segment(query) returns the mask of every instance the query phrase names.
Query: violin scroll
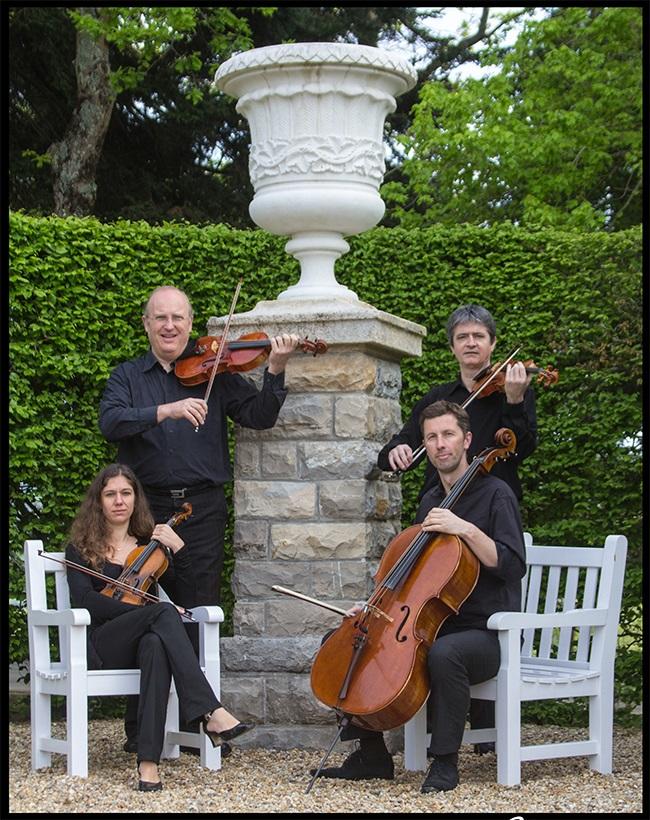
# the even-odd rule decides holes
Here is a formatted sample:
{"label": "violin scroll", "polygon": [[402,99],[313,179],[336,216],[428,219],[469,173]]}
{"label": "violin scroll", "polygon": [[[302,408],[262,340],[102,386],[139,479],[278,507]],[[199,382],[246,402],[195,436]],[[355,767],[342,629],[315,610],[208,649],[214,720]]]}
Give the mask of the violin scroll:
{"label": "violin scroll", "polygon": [[306,337],[299,342],[300,349],[304,353],[312,353],[314,357],[326,353],[328,349],[328,347],[324,340],[320,339],[315,339],[312,341]]}
{"label": "violin scroll", "polygon": [[[545,387],[548,387],[557,383],[559,379],[559,371],[549,364],[545,369],[538,368],[537,381]],[[531,364],[531,370],[533,365]]]}
{"label": "violin scroll", "polygon": [[186,520],[192,515],[192,504],[186,501],[182,506],[180,511],[172,516],[172,518],[167,522],[169,526],[173,528]]}

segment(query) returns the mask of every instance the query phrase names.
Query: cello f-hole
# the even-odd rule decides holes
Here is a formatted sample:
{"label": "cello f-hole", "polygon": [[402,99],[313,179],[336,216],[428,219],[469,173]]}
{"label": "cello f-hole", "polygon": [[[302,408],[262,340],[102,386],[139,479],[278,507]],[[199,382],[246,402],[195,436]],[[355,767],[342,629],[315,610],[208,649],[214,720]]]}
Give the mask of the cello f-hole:
{"label": "cello f-hole", "polygon": [[405,635],[400,636],[400,633],[407,621],[410,616],[410,608],[407,604],[400,608],[402,612],[405,612],[404,618],[399,625],[395,637],[398,642],[403,642],[407,640],[407,636]]}

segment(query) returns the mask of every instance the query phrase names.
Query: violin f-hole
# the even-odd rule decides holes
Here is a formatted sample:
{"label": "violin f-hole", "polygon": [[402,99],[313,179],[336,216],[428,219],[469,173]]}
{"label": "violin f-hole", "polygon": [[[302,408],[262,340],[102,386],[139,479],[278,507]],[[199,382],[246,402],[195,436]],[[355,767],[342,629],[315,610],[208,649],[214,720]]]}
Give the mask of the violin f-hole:
{"label": "violin f-hole", "polygon": [[407,640],[407,636],[405,635],[400,636],[400,633],[407,621],[410,616],[410,608],[408,605],[404,605],[400,610],[405,613],[404,617],[399,626],[396,633],[395,639],[399,642],[403,642]]}

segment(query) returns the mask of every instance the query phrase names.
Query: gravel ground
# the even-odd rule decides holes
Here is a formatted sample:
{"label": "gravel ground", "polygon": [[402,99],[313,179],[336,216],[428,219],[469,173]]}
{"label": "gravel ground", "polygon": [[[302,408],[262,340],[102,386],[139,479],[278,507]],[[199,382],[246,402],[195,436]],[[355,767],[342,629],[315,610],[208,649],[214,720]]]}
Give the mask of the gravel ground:
{"label": "gravel ground", "polygon": [[[378,780],[361,782],[318,780],[308,795],[304,793],[310,779],[308,769],[319,764],[322,753],[311,750],[291,750],[235,749],[219,773],[201,769],[196,757],[184,754],[174,761],[161,761],[162,793],[141,793],[134,790],[137,785],[135,757],[120,750],[124,739],[122,720],[92,720],[88,779],[67,776],[62,755],[54,755],[52,768],[31,772],[29,723],[10,723],[10,744],[9,813],[318,813],[506,813],[510,815],[544,813],[642,813],[642,732],[615,729],[613,775],[603,775],[590,771],[585,757],[528,762],[522,765],[522,786],[511,788],[496,785],[496,759],[493,753],[479,758],[467,745],[460,753],[460,785],[451,792],[422,795],[419,791],[424,773],[404,771],[402,754],[395,755],[396,777],[392,782]],[[575,738],[575,732],[558,727],[523,727],[524,742],[545,742]],[[332,754],[328,766],[343,761],[345,754]]]}

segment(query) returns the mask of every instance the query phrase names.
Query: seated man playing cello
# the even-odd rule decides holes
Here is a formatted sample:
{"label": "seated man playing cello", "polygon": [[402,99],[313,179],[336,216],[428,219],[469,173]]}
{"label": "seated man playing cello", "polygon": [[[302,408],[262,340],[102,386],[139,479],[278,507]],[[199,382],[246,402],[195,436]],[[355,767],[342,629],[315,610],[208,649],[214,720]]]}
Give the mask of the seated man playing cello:
{"label": "seated man playing cello", "polygon": [[[442,400],[425,407],[419,419],[427,455],[438,472],[439,480],[422,498],[416,518],[423,531],[458,536],[477,560],[478,579],[457,613],[444,619],[428,651],[427,663],[430,689],[428,709],[431,738],[428,754],[433,760],[421,788],[422,792],[451,790],[459,784],[458,755],[470,703],[470,686],[493,677],[500,666],[500,649],[496,632],[487,629],[487,620],[495,611],[519,610],[521,605],[521,579],[525,573],[525,553],[521,521],[516,496],[505,482],[481,470],[454,503],[454,511],[444,506],[444,499],[469,468],[467,453],[472,437],[467,411],[456,404]],[[347,723],[341,734],[341,740],[360,739],[359,747],[340,766],[322,769],[318,776],[356,780],[377,778],[394,779],[393,760],[385,745],[382,732]],[[345,613],[350,619],[362,612],[364,605],[357,604]]]}

